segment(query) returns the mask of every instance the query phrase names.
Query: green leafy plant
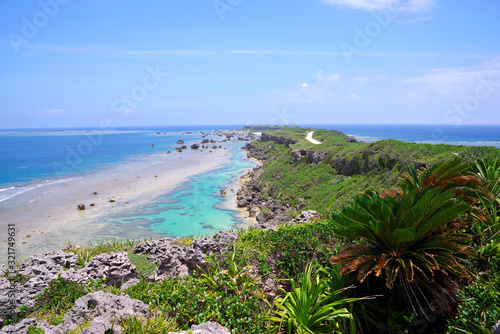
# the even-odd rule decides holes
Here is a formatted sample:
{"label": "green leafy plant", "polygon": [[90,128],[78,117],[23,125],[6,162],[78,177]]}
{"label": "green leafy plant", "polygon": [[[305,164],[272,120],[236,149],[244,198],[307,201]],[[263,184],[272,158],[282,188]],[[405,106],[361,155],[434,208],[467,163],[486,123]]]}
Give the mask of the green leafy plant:
{"label": "green leafy plant", "polygon": [[167,314],[179,324],[180,328],[184,330],[189,329],[191,325],[209,321],[216,322],[230,329],[231,333],[250,333],[260,334],[265,332],[265,323],[262,316],[266,305],[259,292],[259,288],[243,267],[235,263],[233,268],[223,269],[217,266],[210,266],[198,275],[185,277],[177,277],[157,283],[142,282],[127,289],[126,293],[131,297],[150,304],[152,308]]}
{"label": "green leafy plant", "polygon": [[460,333],[491,333],[491,329],[500,318],[500,276],[494,273],[490,279],[484,280],[477,280],[472,284],[459,291],[459,298],[462,302],[459,307],[459,314],[449,322],[449,331]]}
{"label": "green leafy plant", "polygon": [[116,239],[114,238],[110,240],[100,241],[93,243],[89,243],[88,247],[78,247],[70,244],[66,246],[65,250],[68,252],[72,252],[78,256],[78,265],[83,266],[93,258],[100,254],[104,253],[117,252],[132,252],[136,244],[140,242],[140,241],[125,239]]}
{"label": "green leafy plant", "polygon": [[305,271],[300,282],[296,283],[293,279],[291,280],[292,288],[285,296],[276,298],[275,303],[276,309],[273,315],[269,317],[271,324],[271,329],[273,333],[297,333],[299,334],[330,333],[340,328],[343,321],[352,319],[352,316],[344,305],[360,300],[357,298],[340,299],[336,297],[345,289],[331,291],[327,280],[324,279],[320,276],[325,275],[324,269],[320,268],[313,272],[313,264],[309,263],[306,267]]}
{"label": "green leafy plant", "polygon": [[483,180],[487,182],[487,187],[490,192],[496,197],[497,204],[500,204],[500,156],[492,157],[493,156],[488,156],[477,160],[473,163],[471,167],[472,173],[478,176]]}
{"label": "green leafy plant", "polygon": [[421,189],[429,186],[438,187],[444,190],[454,190],[457,196],[462,195],[466,200],[474,201],[478,192],[486,196],[485,183],[478,176],[469,174],[470,165],[466,163],[459,157],[435,163],[431,167],[416,171],[414,165],[408,163],[408,172],[402,175],[397,185],[405,194],[415,189]]}
{"label": "green leafy plant", "polygon": [[45,332],[45,331],[35,326],[30,326],[27,330],[27,334],[44,334]]}
{"label": "green leafy plant", "polygon": [[73,307],[76,300],[88,293],[103,289],[104,279],[97,281],[91,281],[86,284],[70,281],[64,278],[59,274],[56,278],[52,280],[44,291],[36,297],[36,301],[33,316],[40,320],[43,319],[47,320],[50,325],[58,325],[62,320],[66,312]]}
{"label": "green leafy plant", "polygon": [[145,318],[134,315],[129,317],[124,317],[119,320],[119,325],[121,326],[123,334],[166,334],[170,332],[177,332],[178,328],[175,321],[167,318],[159,312],[154,312],[151,318]]}
{"label": "green leafy plant", "polygon": [[444,191],[438,187],[428,186],[420,189],[411,189],[400,198],[390,197],[383,198],[377,193],[373,192],[357,197],[351,206],[342,208],[342,212],[333,214],[330,219],[337,224],[335,230],[338,235],[350,239],[360,239],[364,241],[345,249],[338,255],[332,258],[332,263],[341,265],[339,271],[342,275],[357,271],[357,281],[362,282],[370,276],[384,277],[387,288],[398,293],[401,298],[405,297],[415,313],[423,313],[422,303],[428,304],[428,298],[438,301],[438,307],[450,313],[456,304],[455,292],[456,288],[453,277],[468,277],[467,269],[458,259],[467,259],[471,256],[470,236],[460,232],[452,222],[469,209],[470,205],[456,196],[453,190]]}

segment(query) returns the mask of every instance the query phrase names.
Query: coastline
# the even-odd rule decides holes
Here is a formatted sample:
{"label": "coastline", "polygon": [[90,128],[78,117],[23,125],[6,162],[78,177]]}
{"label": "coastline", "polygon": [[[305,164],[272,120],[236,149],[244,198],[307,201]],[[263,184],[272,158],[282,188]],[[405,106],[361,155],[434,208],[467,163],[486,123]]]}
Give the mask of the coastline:
{"label": "coastline", "polygon": [[[126,238],[130,239],[149,238],[159,239],[166,236],[147,229],[131,228],[129,224],[117,224],[106,220],[107,217],[125,212],[132,212],[146,206],[159,197],[175,192],[197,175],[217,170],[230,163],[231,156],[229,148],[235,144],[228,142],[225,146],[229,150],[192,150],[188,149],[181,153],[176,152],[137,157],[119,165],[107,168],[94,173],[73,177],[64,182],[54,183],[44,187],[37,188],[0,203],[0,212],[1,226],[6,229],[8,224],[16,224],[16,261],[22,261],[33,255],[64,248],[68,243],[84,246],[91,242],[115,238]],[[219,203],[228,203],[228,210],[237,210],[234,201],[225,200]],[[7,249],[7,237],[2,237],[0,244]],[[85,204],[85,210],[76,210],[79,203]],[[6,261],[7,255],[3,253],[0,257],[2,263]],[[244,220],[245,215],[238,215],[238,220]]]}

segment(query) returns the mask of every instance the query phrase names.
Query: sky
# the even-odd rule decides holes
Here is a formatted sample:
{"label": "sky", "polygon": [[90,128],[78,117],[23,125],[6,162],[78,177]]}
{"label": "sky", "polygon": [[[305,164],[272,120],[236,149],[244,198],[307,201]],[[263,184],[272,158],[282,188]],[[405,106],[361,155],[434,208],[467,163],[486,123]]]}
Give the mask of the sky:
{"label": "sky", "polygon": [[0,128],[33,128],[125,126],[205,124],[245,124],[276,125],[305,124],[429,124],[452,125],[500,124],[500,2],[495,0],[136,0],[2,0],[0,4]]}

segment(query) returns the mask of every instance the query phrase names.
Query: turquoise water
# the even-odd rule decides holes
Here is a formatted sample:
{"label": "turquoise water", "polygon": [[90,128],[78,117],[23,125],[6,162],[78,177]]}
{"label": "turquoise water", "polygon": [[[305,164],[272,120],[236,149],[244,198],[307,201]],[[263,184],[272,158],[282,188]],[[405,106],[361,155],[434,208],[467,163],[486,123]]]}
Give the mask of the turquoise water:
{"label": "turquoise water", "polygon": [[[132,212],[126,212],[119,215],[109,217],[107,221],[117,224],[131,224],[130,228],[148,229],[152,232],[168,236],[194,236],[212,234],[222,230],[237,226],[242,223],[234,209],[234,199],[231,195],[230,186],[236,191],[236,186],[231,186],[232,182],[248,169],[256,165],[254,161],[244,160],[247,153],[241,150],[242,144],[236,146],[231,149],[232,156],[230,162],[220,169],[192,177],[190,181],[175,191],[160,197],[155,201],[146,206]],[[230,201],[233,210],[224,209],[224,201]],[[220,189],[227,189],[227,196],[220,196]]]}

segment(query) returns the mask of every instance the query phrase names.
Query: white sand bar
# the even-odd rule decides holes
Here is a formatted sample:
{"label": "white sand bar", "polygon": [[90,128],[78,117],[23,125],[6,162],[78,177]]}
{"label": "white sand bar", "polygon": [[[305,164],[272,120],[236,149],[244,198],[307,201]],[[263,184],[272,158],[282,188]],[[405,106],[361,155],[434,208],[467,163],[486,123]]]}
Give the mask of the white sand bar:
{"label": "white sand bar", "polygon": [[[68,242],[85,246],[88,242],[122,236],[131,239],[143,237],[140,229],[128,230],[114,230],[112,225],[105,219],[109,215],[132,211],[151,202],[160,196],[171,192],[195,175],[216,170],[229,163],[231,156],[230,150],[216,149],[211,153],[206,149],[202,151],[188,149],[181,153],[174,152],[134,158],[117,165],[92,173],[69,178],[60,182],[36,188],[4,201],[0,203],[0,227],[5,232],[0,238],[0,247],[7,251],[7,224],[15,224],[16,231],[16,261],[31,255],[63,248]],[[150,230],[142,230],[149,237],[159,238],[161,235],[152,235]],[[86,209],[82,211],[76,210],[79,203],[85,204]],[[5,260],[7,252],[5,250],[0,256],[1,261]]]}

